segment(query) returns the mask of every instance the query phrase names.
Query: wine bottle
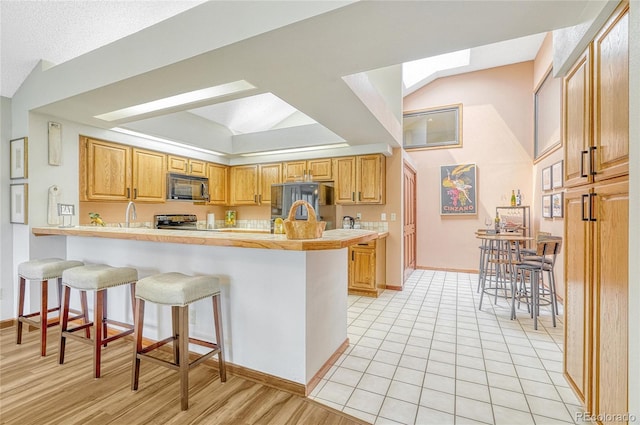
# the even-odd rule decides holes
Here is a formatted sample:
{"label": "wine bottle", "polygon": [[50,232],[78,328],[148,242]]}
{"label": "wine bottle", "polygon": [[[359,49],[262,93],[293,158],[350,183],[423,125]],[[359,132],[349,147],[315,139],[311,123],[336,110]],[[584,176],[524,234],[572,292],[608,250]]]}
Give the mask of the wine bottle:
{"label": "wine bottle", "polygon": [[516,206],[521,206],[522,200],[521,194],[519,189],[517,190],[516,201]]}
{"label": "wine bottle", "polygon": [[510,198],[511,206],[516,206],[516,197],[515,192],[516,191],[512,190],[511,199]]}
{"label": "wine bottle", "polygon": [[496,233],[499,233],[500,227],[500,218],[498,213],[496,211],[495,224],[495,229]]}

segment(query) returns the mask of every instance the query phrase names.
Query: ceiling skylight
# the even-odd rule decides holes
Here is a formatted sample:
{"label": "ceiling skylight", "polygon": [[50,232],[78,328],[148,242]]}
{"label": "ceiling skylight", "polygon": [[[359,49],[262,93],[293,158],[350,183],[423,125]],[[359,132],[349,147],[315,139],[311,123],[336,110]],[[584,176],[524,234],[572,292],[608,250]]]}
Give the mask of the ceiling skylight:
{"label": "ceiling skylight", "polygon": [[258,95],[251,96],[189,110],[189,112],[218,123],[228,128],[233,135],[253,133],[270,130],[276,128],[283,128],[316,123],[313,119],[307,116],[272,93],[263,93]]}
{"label": "ceiling skylight", "polygon": [[403,82],[406,89],[426,79],[437,72],[463,66],[469,65],[470,61],[470,49],[467,49],[458,51],[407,62],[403,64]]}
{"label": "ceiling skylight", "polygon": [[113,121],[131,117],[178,106],[223,96],[248,90],[255,88],[252,84],[244,80],[239,80],[233,82],[181,94],[125,108],[94,116],[96,118],[108,121]]}

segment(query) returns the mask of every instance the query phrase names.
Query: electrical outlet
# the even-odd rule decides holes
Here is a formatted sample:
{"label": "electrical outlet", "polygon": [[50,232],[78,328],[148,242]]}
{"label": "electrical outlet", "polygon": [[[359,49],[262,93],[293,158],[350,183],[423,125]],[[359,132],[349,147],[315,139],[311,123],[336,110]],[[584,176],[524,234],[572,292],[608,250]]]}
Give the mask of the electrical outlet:
{"label": "electrical outlet", "polygon": [[391,216],[390,217],[391,221],[396,221],[396,213],[391,213]]}
{"label": "electrical outlet", "polygon": [[362,215],[359,211],[357,214],[356,212],[356,216],[358,219],[362,219]]}
{"label": "electrical outlet", "polygon": [[381,221],[386,221],[387,219],[386,213],[381,213]]}

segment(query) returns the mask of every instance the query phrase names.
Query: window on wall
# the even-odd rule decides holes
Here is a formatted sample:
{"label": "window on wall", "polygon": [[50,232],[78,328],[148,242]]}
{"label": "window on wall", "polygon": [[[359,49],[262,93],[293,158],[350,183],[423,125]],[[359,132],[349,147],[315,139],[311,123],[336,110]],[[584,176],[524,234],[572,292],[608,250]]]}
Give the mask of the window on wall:
{"label": "window on wall", "polygon": [[538,160],[554,150],[561,145],[561,138],[560,134],[561,126],[561,101],[562,93],[561,78],[554,78],[550,69],[540,85],[535,92],[534,103],[535,110],[534,151],[534,159]]}
{"label": "window on wall", "polygon": [[462,105],[452,105],[448,106],[408,112],[403,115],[403,145],[405,149],[422,149],[462,147]]}

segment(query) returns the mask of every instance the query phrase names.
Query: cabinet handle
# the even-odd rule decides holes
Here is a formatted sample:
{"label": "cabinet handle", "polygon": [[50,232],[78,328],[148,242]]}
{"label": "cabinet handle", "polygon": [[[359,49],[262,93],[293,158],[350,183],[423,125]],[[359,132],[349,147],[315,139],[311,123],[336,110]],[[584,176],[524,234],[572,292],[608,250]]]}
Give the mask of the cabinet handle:
{"label": "cabinet handle", "polygon": [[261,203],[262,201],[262,196],[260,193],[258,196],[258,202]]}
{"label": "cabinet handle", "polygon": [[189,173],[192,173],[193,171],[193,164],[190,164],[189,167]]}
{"label": "cabinet handle", "polygon": [[588,217],[585,216],[585,201],[588,197],[589,199],[589,194],[585,194],[581,195],[581,197],[582,202],[581,203],[581,220],[584,221],[589,221]]}
{"label": "cabinet handle", "polygon": [[352,192],[352,201],[355,201],[355,192]]}
{"label": "cabinet handle", "polygon": [[354,253],[356,252],[352,251],[351,252],[351,260],[354,261]]}
{"label": "cabinet handle", "polygon": [[358,192],[358,201],[361,201],[361,192]]}
{"label": "cabinet handle", "polygon": [[133,199],[137,199],[137,188],[134,188],[134,192],[133,190],[134,195]]}
{"label": "cabinet handle", "polygon": [[580,175],[581,177],[585,177],[589,176],[584,172],[584,155],[589,153],[588,149],[584,151],[581,151],[580,170]]}
{"label": "cabinet handle", "polygon": [[592,146],[589,151],[590,155],[589,161],[590,163],[590,174],[593,175],[591,176],[596,175],[595,166],[595,151],[597,148],[596,146]]}
{"label": "cabinet handle", "polygon": [[595,197],[598,194],[594,193],[590,193],[592,194],[589,194],[589,221],[590,221],[594,222],[598,220],[594,217],[593,212],[593,205]]}
{"label": "cabinet handle", "polygon": [[254,194],[254,203],[257,203],[258,197],[258,195],[256,194]]}
{"label": "cabinet handle", "polygon": [[130,188],[127,188],[127,192],[126,197],[128,200],[130,197]]}

